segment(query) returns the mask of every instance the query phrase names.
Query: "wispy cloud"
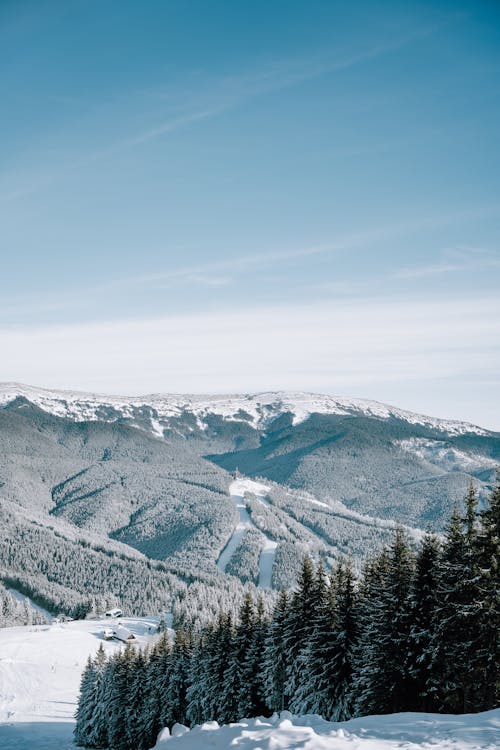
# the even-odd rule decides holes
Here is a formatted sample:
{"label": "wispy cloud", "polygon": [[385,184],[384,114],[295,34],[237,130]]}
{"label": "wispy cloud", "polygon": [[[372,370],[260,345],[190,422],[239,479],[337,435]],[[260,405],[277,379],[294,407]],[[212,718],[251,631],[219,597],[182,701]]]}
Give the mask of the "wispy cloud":
{"label": "wispy cloud", "polygon": [[391,274],[393,278],[404,279],[415,279],[450,274],[475,272],[490,269],[500,268],[500,253],[482,249],[459,247],[445,250],[442,254],[443,259],[433,264],[419,265],[397,269]]}
{"label": "wispy cloud", "polygon": [[70,172],[123,151],[150,143],[191,125],[217,117],[257,97],[302,84],[322,76],[338,73],[395,51],[436,31],[439,26],[429,26],[414,30],[379,44],[355,51],[346,51],[337,57],[327,54],[305,59],[276,61],[264,64],[255,70],[212,79],[198,80],[197,89],[187,96],[177,88],[167,90],[160,88],[136,92],[126,100],[135,111],[146,95],[151,100],[168,102],[169,114],[165,116],[151,114],[151,123],[142,130],[123,136],[94,150],[80,153],[64,161],[57,169],[51,168],[44,175],[36,174],[14,189],[9,188],[0,193],[0,202],[7,202],[22,198],[46,188]]}

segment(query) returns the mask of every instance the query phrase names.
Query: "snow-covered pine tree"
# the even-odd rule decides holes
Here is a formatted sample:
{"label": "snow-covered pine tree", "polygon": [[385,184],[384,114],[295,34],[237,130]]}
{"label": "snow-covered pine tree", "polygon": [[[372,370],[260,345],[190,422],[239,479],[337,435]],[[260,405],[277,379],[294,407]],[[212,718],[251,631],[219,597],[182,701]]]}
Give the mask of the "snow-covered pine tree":
{"label": "snow-covered pine tree", "polygon": [[440,554],[440,547],[438,539],[434,535],[426,534],[419,547],[416,559],[415,575],[410,596],[410,609],[411,621],[409,641],[409,653],[408,670],[413,682],[414,703],[413,710],[424,711],[432,711],[435,707],[428,686],[432,663],[432,650],[436,612]]}
{"label": "snow-covered pine tree", "polygon": [[123,652],[119,652],[112,657],[113,669],[112,681],[110,686],[108,704],[108,742],[110,750],[130,750],[127,735],[127,718],[129,707],[129,700],[130,684],[135,664],[135,650],[128,644]]}
{"label": "snow-covered pine tree", "polygon": [[194,642],[189,666],[188,685],[186,696],[186,711],[187,721],[190,725],[201,724],[210,718],[211,712],[208,705],[209,701],[208,693],[211,680],[209,676],[209,665],[216,647],[216,634],[217,626],[209,625],[203,629]]}
{"label": "snow-covered pine tree", "polygon": [[247,592],[244,597],[240,610],[238,623],[235,629],[234,636],[229,644],[229,649],[227,655],[227,666],[224,672],[223,682],[221,686],[220,701],[220,712],[221,720],[225,723],[242,718],[238,713],[246,707],[240,698],[243,685],[242,678],[244,662],[252,641],[255,621],[255,611],[254,604],[251,594]]}
{"label": "snow-covered pine tree", "polygon": [[146,678],[148,655],[147,651],[137,650],[131,672],[129,676],[128,696],[126,718],[126,736],[127,746],[136,750],[148,750],[149,745],[145,743],[144,733],[142,732],[141,719],[146,709],[146,705],[144,687]]}
{"label": "snow-covered pine tree", "polygon": [[171,648],[167,632],[159,640],[151,650],[146,667],[144,684],[145,702],[145,710],[139,720],[139,732],[144,738],[144,742],[147,747],[152,747],[156,742],[157,736],[162,727],[160,718],[161,708],[160,682],[164,679],[164,673],[167,667]]}
{"label": "snow-covered pine tree", "polygon": [[101,748],[107,745],[107,717],[106,713],[107,699],[107,690],[108,680],[107,676],[110,669],[110,663],[101,644],[92,663],[93,667],[94,677],[93,696],[88,709],[91,710],[91,719],[87,725],[85,747]]}
{"label": "snow-covered pine tree", "polygon": [[431,670],[429,690],[440,710],[459,713],[474,710],[474,694],[480,683],[476,654],[480,645],[479,617],[481,604],[480,599],[476,536],[477,532],[475,513],[477,499],[472,484],[466,499],[466,511],[464,517],[455,509],[446,535],[438,580],[436,618],[434,630]]}
{"label": "snow-covered pine tree", "polygon": [[96,675],[92,658],[89,656],[84,670],[82,674],[80,685],[80,691],[76,714],[76,723],[74,731],[74,738],[77,745],[84,747],[88,746],[88,742],[96,706],[95,702],[96,696]]}
{"label": "snow-covered pine tree", "polygon": [[284,630],[288,615],[288,609],[289,603],[287,591],[283,589],[280,593],[278,600],[273,611],[271,622],[268,627],[264,645],[262,669],[262,677],[266,704],[270,711],[277,712],[284,710],[287,704],[285,688],[288,660],[288,652],[284,642]]}
{"label": "snow-covered pine tree", "polygon": [[261,596],[258,600],[252,625],[250,641],[243,657],[241,672],[241,685],[239,695],[238,715],[241,717],[246,716],[256,716],[264,714],[266,709],[262,669],[265,639],[267,631],[268,623],[264,613],[264,604]]}
{"label": "snow-covered pine tree", "polygon": [[305,556],[297,589],[292,596],[283,634],[285,646],[288,652],[287,671],[285,689],[287,707],[291,706],[301,683],[304,666],[302,656],[306,648],[313,629],[315,612],[317,608],[319,592],[313,564],[310,556]]}
{"label": "snow-covered pine tree", "polygon": [[476,540],[477,549],[479,602],[480,608],[478,620],[479,635],[477,651],[475,655],[477,666],[482,676],[482,683],[476,691],[476,710],[481,711],[497,707],[500,703],[500,531],[500,471],[497,482],[492,491],[488,505],[479,513],[479,527]]}
{"label": "snow-covered pine tree", "polygon": [[413,559],[406,534],[401,528],[397,528],[388,552],[385,574],[374,578],[371,583],[369,599],[365,602],[361,627],[360,650],[357,655],[355,710],[360,714],[397,712],[407,710],[411,705],[411,680],[408,674],[408,643],[410,628],[409,603],[413,572]]}
{"label": "snow-covered pine tree", "polygon": [[341,721],[351,718],[353,709],[352,700],[352,684],[354,649],[358,634],[357,621],[357,599],[354,581],[354,575],[351,564],[347,562],[338,566],[333,582],[335,586],[335,591],[332,597],[334,609],[334,620],[335,624],[334,645],[330,663],[325,665],[325,669],[331,672],[333,684],[330,694],[330,701],[325,710],[326,717],[334,721]]}
{"label": "snow-covered pine tree", "polygon": [[323,567],[321,563],[316,570],[315,593],[315,605],[310,614],[310,634],[304,641],[302,649],[299,654],[298,659],[301,666],[301,677],[291,698],[289,706],[292,713],[316,713],[324,715],[328,702],[331,686],[330,659],[335,629],[334,598],[335,594],[335,587],[332,579],[328,587]]}
{"label": "snow-covered pine tree", "polygon": [[160,688],[161,701],[160,720],[161,725],[171,727],[174,723],[185,724],[186,720],[188,680],[191,654],[192,650],[192,640],[191,633],[187,630],[177,630],[173,647],[168,660],[168,668],[165,673],[166,678],[163,684],[163,689]]}

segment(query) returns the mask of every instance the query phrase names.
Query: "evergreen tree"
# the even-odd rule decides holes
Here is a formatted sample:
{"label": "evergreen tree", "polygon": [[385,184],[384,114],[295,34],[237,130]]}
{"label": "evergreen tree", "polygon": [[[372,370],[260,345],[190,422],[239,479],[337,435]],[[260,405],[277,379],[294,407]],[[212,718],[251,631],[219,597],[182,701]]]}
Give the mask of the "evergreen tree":
{"label": "evergreen tree", "polygon": [[285,709],[287,704],[285,688],[288,663],[288,651],[284,642],[284,635],[285,627],[288,617],[288,610],[289,602],[286,590],[282,590],[274,610],[271,622],[267,630],[264,646],[262,670],[262,679],[266,705],[273,712],[279,712]]}
{"label": "evergreen tree", "polygon": [[133,648],[128,644],[123,652],[119,652],[112,657],[113,669],[112,680],[109,691],[109,696],[107,704],[108,710],[108,742],[111,750],[131,750],[127,736],[127,719],[130,682],[134,666],[135,656]]}
{"label": "evergreen tree", "polygon": [[440,710],[459,713],[474,710],[474,695],[481,680],[476,659],[476,654],[480,645],[479,623],[480,601],[475,510],[477,500],[472,485],[466,498],[466,511],[463,517],[455,509],[446,535],[438,580],[436,617],[433,636],[432,672],[429,684],[429,691]]}
{"label": "evergreen tree", "polygon": [[351,717],[353,709],[352,700],[352,688],[354,649],[357,638],[357,604],[353,572],[350,563],[344,565],[339,565],[335,582],[336,590],[333,599],[335,631],[331,662],[326,661],[325,668],[332,675],[333,689],[329,697],[330,701],[325,708],[326,717],[334,721],[342,721]]}
{"label": "evergreen tree", "polygon": [[432,652],[437,602],[440,553],[439,542],[435,536],[427,534],[420,545],[416,560],[415,576],[410,597],[410,613],[411,621],[409,641],[409,654],[408,669],[413,681],[413,710],[424,711],[428,712],[434,710],[435,706],[428,688],[432,666]]}
{"label": "evergreen tree", "polygon": [[160,725],[170,727],[175,723],[186,724],[186,719],[188,682],[190,659],[192,648],[192,639],[189,631],[178,630],[173,647],[168,657],[168,667],[165,673],[164,687],[161,691]]}
{"label": "evergreen tree", "polygon": [[[227,666],[224,672],[223,683],[221,687],[221,699],[220,714],[224,723],[236,720],[245,716],[249,703],[249,696],[245,693],[243,683],[243,670],[245,661],[253,639],[253,635],[255,619],[254,605],[251,595],[247,592],[243,600],[239,615],[239,621],[234,632],[234,636],[228,645]],[[243,715],[239,716],[242,710]]]}
{"label": "evergreen tree", "polygon": [[127,746],[135,750],[148,750],[149,745],[144,744],[144,734],[142,731],[141,719],[146,709],[146,705],[144,687],[146,679],[148,653],[140,650],[135,655],[129,680],[128,697],[126,719],[126,736]]}
{"label": "evergreen tree", "polygon": [[319,565],[317,571],[314,592],[315,605],[310,614],[310,636],[304,639],[301,650],[297,658],[301,673],[301,678],[290,700],[290,710],[295,713],[316,713],[325,715],[326,706],[331,686],[331,677],[329,673],[330,659],[335,629],[334,600],[335,588],[332,584],[327,588],[323,566]]}
{"label": "evergreen tree", "polygon": [[307,647],[308,641],[313,628],[314,616],[318,603],[319,592],[312,562],[309,556],[305,556],[297,589],[292,597],[283,634],[285,645],[288,651],[287,670],[285,688],[285,701],[287,709],[291,705],[300,687],[303,671],[303,653]]}
{"label": "evergreen tree", "polygon": [[74,731],[74,738],[77,745],[85,747],[88,746],[89,737],[96,706],[96,674],[93,661],[89,656],[81,678],[79,699],[76,714],[76,725]]}
{"label": "evergreen tree", "polygon": [[85,733],[86,741],[81,737],[81,744],[87,747],[102,748],[107,744],[107,727],[105,714],[106,698],[105,689],[107,673],[110,667],[109,660],[106,656],[102,642],[92,663],[93,675],[94,676],[92,697],[86,709],[87,716],[89,720],[86,724]]}
{"label": "evergreen tree", "polygon": [[355,702],[356,710],[361,714],[394,712],[408,710],[411,706],[411,680],[408,674],[408,645],[410,629],[409,602],[413,571],[413,560],[406,536],[402,529],[398,528],[388,552],[387,563],[383,576],[380,580],[381,585],[374,588],[373,583],[378,583],[376,577],[373,582],[369,598],[364,607],[364,619],[362,623],[361,648],[357,655],[357,694]]}
{"label": "evergreen tree", "polygon": [[241,717],[262,715],[266,712],[265,693],[262,669],[266,634],[268,624],[264,614],[264,606],[262,597],[259,597],[253,622],[251,628],[250,639],[244,654],[241,672],[241,684],[239,696],[238,715]]}
{"label": "evergreen tree", "polygon": [[497,707],[500,703],[500,524],[500,472],[496,484],[491,494],[489,504],[481,512],[479,518],[479,527],[476,540],[478,572],[479,605],[478,626],[478,643],[475,655],[478,669],[483,681],[476,691],[476,710],[487,710]]}
{"label": "evergreen tree", "polygon": [[145,694],[145,711],[139,721],[139,730],[144,737],[144,742],[147,747],[154,746],[159,732],[162,728],[161,721],[161,683],[163,682],[171,649],[168,636],[165,632],[151,651],[145,672],[144,690]]}

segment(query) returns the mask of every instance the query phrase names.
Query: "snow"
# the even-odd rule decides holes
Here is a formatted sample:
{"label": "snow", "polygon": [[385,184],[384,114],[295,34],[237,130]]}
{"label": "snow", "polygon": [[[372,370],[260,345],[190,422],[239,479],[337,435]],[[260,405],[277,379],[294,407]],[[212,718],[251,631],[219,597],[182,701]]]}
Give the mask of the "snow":
{"label": "snow", "polygon": [[[5,750],[36,750],[43,748],[50,750],[65,750],[72,747],[72,735],[81,675],[88,657],[95,654],[101,642],[107,654],[125,647],[117,641],[104,641],[103,630],[111,625],[108,619],[56,623],[46,626],[19,627],[0,629],[0,749]],[[123,618],[120,622],[137,637],[137,642],[144,645],[152,638],[148,629],[156,630],[158,618]]]}
{"label": "snow", "polygon": [[[340,723],[328,722],[315,715],[296,717],[287,712],[268,718],[245,720],[221,727],[214,721],[189,730],[181,725],[161,731],[156,746],[157,750],[227,750],[230,746],[243,750],[376,750],[492,750],[499,747],[500,727],[500,709],[481,714],[457,716],[412,713],[360,718]],[[101,643],[108,654],[125,646],[115,641],[103,641],[103,630],[110,625],[109,619],[79,621],[41,626],[0,629],[0,749],[5,750],[75,750],[72,741],[74,717],[82,670],[89,655],[94,655]],[[149,629],[156,629],[158,617],[145,618],[122,618],[123,625],[136,635],[139,643],[144,644],[150,639]]]}
{"label": "snow", "polygon": [[498,462],[491,458],[472,452],[464,452],[440,440],[430,440],[423,438],[412,437],[395,443],[404,451],[413,454],[421,459],[439,467],[445,471],[463,471],[472,473],[484,469],[492,469],[496,468]]}
{"label": "snow", "polygon": [[259,578],[258,585],[263,588],[272,588],[272,573],[276,551],[277,545],[278,543],[267,538],[260,555],[259,564]]}
{"label": "snow", "polygon": [[327,395],[298,392],[270,392],[255,394],[217,395],[154,394],[143,396],[112,396],[81,392],[43,389],[16,383],[2,383],[0,387],[0,406],[7,404],[21,395],[45,411],[79,421],[103,419],[103,410],[108,409],[112,411],[106,421],[112,421],[120,417],[134,419],[134,409],[148,407],[152,410],[151,429],[156,436],[163,437],[162,421],[188,412],[194,415],[201,429],[205,428],[204,418],[213,413],[229,420],[247,422],[256,428],[264,429],[274,419],[284,413],[292,413],[294,425],[302,422],[312,414],[362,415],[381,419],[398,418],[412,424],[421,425],[453,435],[468,433],[487,435],[492,433],[477,426],[454,420],[445,420],[417,414],[371,400],[342,398]]}
{"label": "snow", "polygon": [[[252,493],[263,505],[269,505],[264,498],[269,491],[269,487],[253,480],[242,477],[232,481],[229,489],[230,495],[239,513],[239,521],[230,538],[219,557],[217,563],[218,568],[225,573],[228,564],[242,541],[246,531],[258,527],[254,524],[248,511],[245,499],[245,493]],[[266,537],[261,552],[259,560],[259,573],[258,586],[262,588],[271,588],[272,582],[272,573],[277,543],[268,538],[259,528],[259,532]]]}
{"label": "snow", "polygon": [[41,615],[46,619],[48,623],[52,622],[54,618],[52,614],[47,610],[31,601],[29,597],[19,592],[15,589],[7,586],[7,591],[18,601],[22,603],[26,603],[30,608],[37,612]]}
{"label": "snow", "polygon": [[217,722],[208,722],[190,730],[175,724],[171,733],[166,729],[160,733],[155,750],[226,750],[232,746],[241,750],[397,750],[421,750],[433,748],[433,750],[493,750],[497,748],[500,735],[500,709],[484,713],[459,716],[407,713],[361,718],[339,723],[328,722],[315,715],[293,716],[287,711],[269,718],[246,719],[220,728]]}

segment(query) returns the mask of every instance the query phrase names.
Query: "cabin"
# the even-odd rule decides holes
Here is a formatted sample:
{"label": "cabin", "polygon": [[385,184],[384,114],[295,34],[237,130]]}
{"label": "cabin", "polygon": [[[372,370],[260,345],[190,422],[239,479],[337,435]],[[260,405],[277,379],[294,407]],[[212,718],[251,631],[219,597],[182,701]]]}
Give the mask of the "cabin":
{"label": "cabin", "polygon": [[111,619],[116,619],[123,616],[122,610],[118,608],[115,608],[105,612],[105,617]]}
{"label": "cabin", "polygon": [[135,635],[130,631],[119,623],[113,630],[113,634],[116,639],[121,641],[125,643],[133,643],[137,640]]}

